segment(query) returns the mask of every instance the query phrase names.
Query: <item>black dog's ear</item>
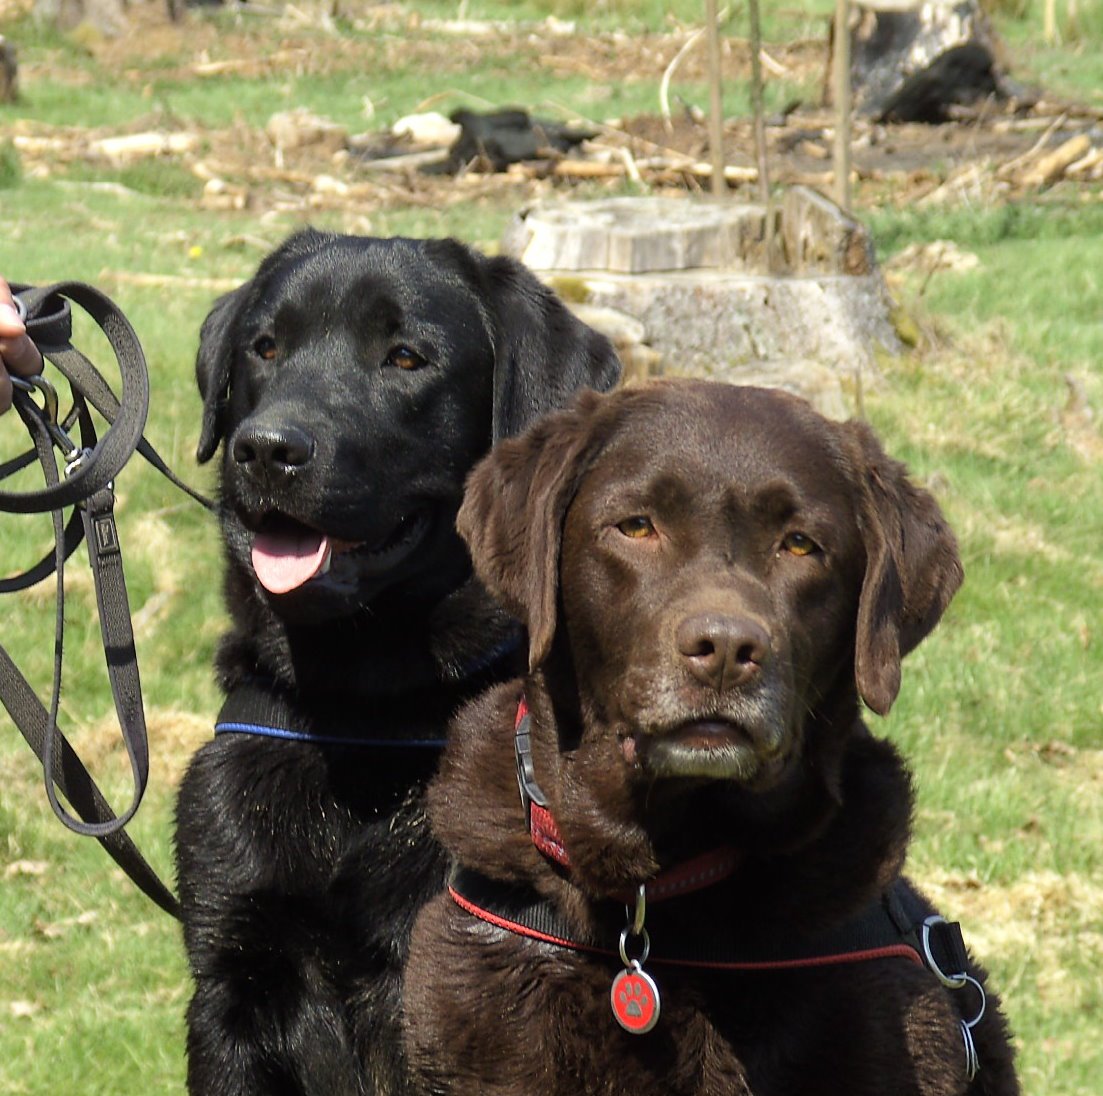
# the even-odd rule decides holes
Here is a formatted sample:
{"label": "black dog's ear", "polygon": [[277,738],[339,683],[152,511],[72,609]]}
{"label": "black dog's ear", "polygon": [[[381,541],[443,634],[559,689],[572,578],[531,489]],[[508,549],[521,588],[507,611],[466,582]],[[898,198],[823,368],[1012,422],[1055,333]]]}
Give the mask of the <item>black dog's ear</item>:
{"label": "black dog's ear", "polygon": [[605,398],[592,391],[583,391],[572,408],[546,415],[519,437],[502,441],[468,476],[464,501],[458,514],[457,527],[470,550],[476,574],[492,595],[527,627],[530,670],[541,664],[549,654],[556,629],[560,546],[565,516],[583,475],[605,434],[596,425]]}
{"label": "black dog's ear", "polygon": [[499,257],[487,260],[487,302],[494,318],[496,334],[493,415],[493,441],[514,436],[544,413],[564,407],[574,392],[587,387],[603,392],[613,387],[620,377],[621,365],[610,340],[578,320],[552,290],[517,260]]}
{"label": "black dog's ear", "polygon": [[196,378],[203,401],[203,410],[200,437],[197,448],[197,460],[202,464],[214,455],[225,432],[226,405],[228,401],[233,350],[230,329],[239,307],[251,284],[247,284],[219,298],[202,324],[196,363]]}
{"label": "black dog's ear", "polygon": [[963,571],[955,538],[932,495],[909,481],[904,465],[887,456],[871,429],[863,423],[851,422],[844,425],[857,447],[857,472],[860,483],[859,521],[867,555],[866,569],[858,609],[855,675],[861,697],[876,714],[886,715],[899,693],[902,658],[933,630],[963,580]]}

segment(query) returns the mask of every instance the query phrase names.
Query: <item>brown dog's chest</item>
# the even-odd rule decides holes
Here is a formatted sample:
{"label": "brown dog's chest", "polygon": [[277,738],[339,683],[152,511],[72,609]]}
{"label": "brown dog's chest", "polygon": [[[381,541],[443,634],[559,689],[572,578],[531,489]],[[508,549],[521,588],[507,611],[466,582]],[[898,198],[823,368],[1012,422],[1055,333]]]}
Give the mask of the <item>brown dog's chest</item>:
{"label": "brown dog's chest", "polygon": [[[420,966],[431,938],[438,998],[417,996],[409,1006],[423,1010],[443,1043],[436,1048],[439,1062],[447,1062],[454,1091],[479,1091],[493,1076],[504,1092],[575,1096],[590,1092],[618,1096],[658,1093],[683,1096],[784,1096],[821,1091],[816,1081],[830,1062],[832,1092],[911,1092],[906,1059],[924,1046],[937,1047],[956,1037],[956,1019],[945,992],[927,973],[900,960],[886,960],[846,969],[756,973],[683,969],[654,962],[647,967],[661,994],[661,1018],[645,1036],[623,1032],[613,1016],[609,992],[621,964],[614,958],[585,955],[497,931],[474,930],[466,915],[441,897],[430,906],[419,928],[412,963]],[[898,1062],[875,1075],[876,1045],[895,1046]],[[449,1007],[469,1003],[462,1022],[436,1013]],[[959,1063],[946,1067],[957,1076],[951,1092],[965,1089]],[[906,1015],[914,1032],[908,1045],[900,1019]],[[412,985],[424,986],[421,970],[411,969]]]}

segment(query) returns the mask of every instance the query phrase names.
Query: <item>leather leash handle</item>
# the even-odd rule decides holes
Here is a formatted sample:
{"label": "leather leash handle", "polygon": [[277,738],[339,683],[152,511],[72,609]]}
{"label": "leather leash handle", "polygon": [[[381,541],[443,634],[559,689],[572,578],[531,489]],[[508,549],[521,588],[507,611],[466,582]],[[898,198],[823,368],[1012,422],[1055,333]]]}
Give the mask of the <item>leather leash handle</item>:
{"label": "leather leash handle", "polygon": [[[82,283],[60,283],[43,289],[15,287],[27,315],[27,330],[44,356],[66,376],[73,390],[74,414],[80,423],[82,448],[66,479],[59,478],[53,445],[66,441],[24,393],[16,393],[16,407],[29,431],[47,485],[42,491],[20,493],[0,492],[0,510],[18,513],[51,512],[55,538],[54,553],[26,574],[0,584],[0,592],[21,588],[55,571],[57,575],[54,676],[51,704],[48,712],[5,651],[0,646],[0,700],[42,763],[47,797],[60,820],[75,833],[96,837],[129,877],[162,909],[179,918],[178,904],[123,829],[137,811],[148,783],[149,751],[136,654],[115,521],[113,479],[136,449],[145,447],[145,455],[177,482],[142,436],[150,390],[145,360],[134,330],[107,296]],[[83,538],[87,541],[108,673],[125,749],[131,766],[134,792],[130,806],[117,817],[58,727],[64,617],[63,562]],[[116,357],[122,379],[122,403],[92,363],[71,344],[71,313],[67,298],[80,305],[103,330]],[[85,401],[97,409],[111,425],[103,438],[98,440]],[[72,505],[77,511],[63,529],[62,508]],[[58,797],[59,789],[80,817],[68,813]],[[4,474],[16,470],[10,461]]]}
{"label": "leather leash handle", "polygon": [[[0,512],[31,513],[66,508],[91,496],[112,482],[141,441],[149,404],[149,380],[144,355],[133,328],[111,300],[95,288],[78,282],[64,282],[42,288],[14,287],[27,312],[27,331],[41,352],[111,425],[89,455],[62,481],[38,491],[20,493],[0,491]],[[104,332],[119,365],[123,392],[117,400],[101,374],[68,340],[71,334],[71,314],[66,300],[59,306],[54,298],[67,298],[81,306]],[[21,392],[15,399],[27,399]]]}

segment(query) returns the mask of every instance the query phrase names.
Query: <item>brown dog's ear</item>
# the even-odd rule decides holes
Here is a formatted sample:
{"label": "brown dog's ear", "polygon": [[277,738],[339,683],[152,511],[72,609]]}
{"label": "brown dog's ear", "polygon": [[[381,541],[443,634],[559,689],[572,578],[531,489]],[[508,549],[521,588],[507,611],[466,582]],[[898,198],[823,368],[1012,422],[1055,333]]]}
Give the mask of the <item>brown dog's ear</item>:
{"label": "brown dog's ear", "polygon": [[583,391],[572,408],[546,416],[519,437],[500,442],[468,477],[464,501],[458,514],[457,528],[470,550],[476,574],[493,596],[526,626],[529,639],[529,666],[534,670],[549,654],[556,629],[560,543],[565,516],[582,476],[600,442],[595,425],[596,414],[605,398],[591,391]]}
{"label": "brown dog's ear", "polygon": [[203,404],[200,439],[197,448],[197,460],[203,464],[214,455],[225,432],[225,416],[229,392],[233,347],[230,335],[230,328],[249,287],[248,283],[217,299],[202,325],[196,363],[196,377]]}
{"label": "brown dog's ear", "polygon": [[955,538],[932,495],[909,481],[904,465],[887,456],[869,426],[855,421],[845,426],[856,444],[861,496],[859,518],[867,559],[858,612],[855,673],[859,692],[866,704],[880,716],[888,713],[899,691],[902,658],[933,630],[964,578]]}
{"label": "brown dog's ear", "polygon": [[602,392],[612,388],[620,377],[621,365],[610,340],[581,322],[563,303],[558,296],[521,263],[510,258],[496,257],[485,261],[486,299],[495,321],[495,357],[493,411],[493,441],[514,436],[544,413],[565,407],[575,392],[588,387]]}

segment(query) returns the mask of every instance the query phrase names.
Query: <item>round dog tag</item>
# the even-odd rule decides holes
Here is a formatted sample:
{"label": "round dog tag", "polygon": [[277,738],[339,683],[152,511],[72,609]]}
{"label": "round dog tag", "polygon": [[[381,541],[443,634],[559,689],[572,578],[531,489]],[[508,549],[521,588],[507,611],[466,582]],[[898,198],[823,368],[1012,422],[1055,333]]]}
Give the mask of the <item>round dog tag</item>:
{"label": "round dog tag", "polygon": [[629,969],[622,970],[613,981],[611,989],[611,1000],[612,1010],[617,1021],[625,1030],[633,1034],[643,1034],[649,1032],[657,1023],[660,1013],[660,1001],[658,987],[652,978],[642,970],[638,961],[633,961]]}

